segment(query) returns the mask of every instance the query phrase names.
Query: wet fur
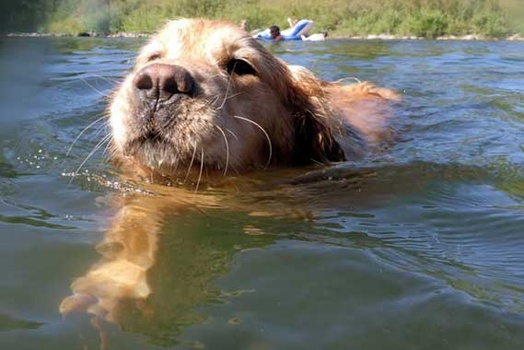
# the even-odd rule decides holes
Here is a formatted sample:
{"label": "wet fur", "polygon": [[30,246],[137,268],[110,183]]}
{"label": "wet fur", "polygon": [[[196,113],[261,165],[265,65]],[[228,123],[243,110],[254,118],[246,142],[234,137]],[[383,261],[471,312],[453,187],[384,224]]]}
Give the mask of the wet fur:
{"label": "wet fur", "polygon": [[[272,55],[258,42],[233,24],[226,22],[191,19],[183,19],[168,23],[141,51],[133,70],[113,95],[110,110],[110,123],[112,128],[114,153],[116,157],[137,168],[169,174],[185,173],[196,167],[209,174],[217,170],[224,173],[241,173],[248,170],[270,166],[289,166],[313,163],[329,163],[356,159],[379,149],[391,140],[392,130],[389,118],[391,101],[398,100],[398,95],[390,90],[376,87],[368,82],[345,85],[318,80],[307,68],[289,65]],[[146,67],[159,64],[175,66],[187,71],[194,86],[194,96],[182,96],[172,101],[167,101],[155,111],[150,112],[137,95],[137,89],[133,79]],[[234,61],[246,62],[253,70],[253,74],[239,74],[228,72],[229,64]]]}

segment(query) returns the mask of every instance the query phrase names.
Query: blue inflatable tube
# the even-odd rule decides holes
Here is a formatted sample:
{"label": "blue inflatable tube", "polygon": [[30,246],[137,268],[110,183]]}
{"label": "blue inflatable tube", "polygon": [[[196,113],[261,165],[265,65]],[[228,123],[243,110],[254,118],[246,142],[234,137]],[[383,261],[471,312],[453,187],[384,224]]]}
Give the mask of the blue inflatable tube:
{"label": "blue inflatable tube", "polygon": [[[300,20],[292,27],[285,30],[281,31],[281,35],[284,40],[302,40],[301,36],[306,34],[310,31],[314,24],[314,22],[310,20]],[[272,40],[270,33],[270,29],[267,29],[253,36],[258,39],[268,40]]]}

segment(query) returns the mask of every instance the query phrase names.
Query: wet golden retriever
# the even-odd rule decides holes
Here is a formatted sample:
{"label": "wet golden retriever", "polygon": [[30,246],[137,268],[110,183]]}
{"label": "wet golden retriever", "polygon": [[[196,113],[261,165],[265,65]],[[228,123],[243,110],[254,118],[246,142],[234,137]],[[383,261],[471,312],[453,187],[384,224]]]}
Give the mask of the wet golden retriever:
{"label": "wet golden retriever", "polygon": [[[221,178],[260,168],[336,162],[355,159],[379,149],[392,138],[388,106],[399,97],[396,93],[364,82],[347,85],[322,81],[305,68],[289,65],[269,53],[261,44],[235,25],[227,22],[192,19],[182,19],[168,23],[140,52],[134,68],[111,97],[110,112],[114,154],[131,173],[158,174],[171,178],[199,178],[216,174]],[[146,274],[155,262],[160,230],[164,214],[193,204],[201,207],[218,205],[215,196],[160,185],[154,191],[158,196],[128,195],[99,248],[102,260],[72,284],[73,296],[64,299],[60,308],[65,315],[73,311],[86,311],[99,318],[118,321],[118,304],[123,300],[145,300],[152,293]]]}
{"label": "wet golden retriever", "polygon": [[271,166],[287,166],[353,160],[374,151],[392,139],[387,109],[390,101],[398,99],[398,95],[390,90],[376,87],[367,82],[344,85],[322,81],[305,68],[287,64],[270,53],[259,43],[236,25],[228,22],[193,19],[182,19],[168,23],[140,52],[134,68],[114,95],[110,106],[110,120],[113,136],[114,155],[134,168],[172,176],[178,173],[185,176],[192,171],[198,174],[234,174]]}

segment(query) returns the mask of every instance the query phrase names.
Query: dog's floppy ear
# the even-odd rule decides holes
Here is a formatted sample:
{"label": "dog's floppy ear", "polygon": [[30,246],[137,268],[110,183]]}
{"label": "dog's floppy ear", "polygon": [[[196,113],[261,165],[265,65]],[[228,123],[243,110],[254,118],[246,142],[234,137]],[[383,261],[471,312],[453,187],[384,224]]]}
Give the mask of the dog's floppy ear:
{"label": "dog's floppy ear", "polygon": [[345,161],[346,157],[342,148],[334,136],[343,132],[344,126],[341,121],[333,117],[333,111],[330,107],[324,91],[324,87],[327,83],[318,80],[310,71],[303,67],[297,66],[288,66],[292,79],[290,83],[292,85],[288,90],[288,103],[292,106],[293,114],[293,120],[295,132],[295,142],[293,152],[293,161],[298,164],[307,164],[315,162],[323,163]]}

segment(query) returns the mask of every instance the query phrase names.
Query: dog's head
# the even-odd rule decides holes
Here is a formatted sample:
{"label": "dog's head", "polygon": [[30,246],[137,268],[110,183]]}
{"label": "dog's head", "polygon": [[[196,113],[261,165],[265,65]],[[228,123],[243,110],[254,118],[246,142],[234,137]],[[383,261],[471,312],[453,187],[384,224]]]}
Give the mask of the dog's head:
{"label": "dog's head", "polygon": [[114,94],[110,105],[110,117],[115,153],[140,165],[166,173],[185,171],[192,167],[213,170],[242,172],[248,169],[281,164],[294,164],[315,161],[341,161],[345,156],[332,136],[332,129],[340,127],[329,120],[324,100],[323,83],[317,80],[306,69],[289,66],[275,57],[247,33],[232,23],[193,19],[183,19],[168,23],[140,52],[134,68]]}

